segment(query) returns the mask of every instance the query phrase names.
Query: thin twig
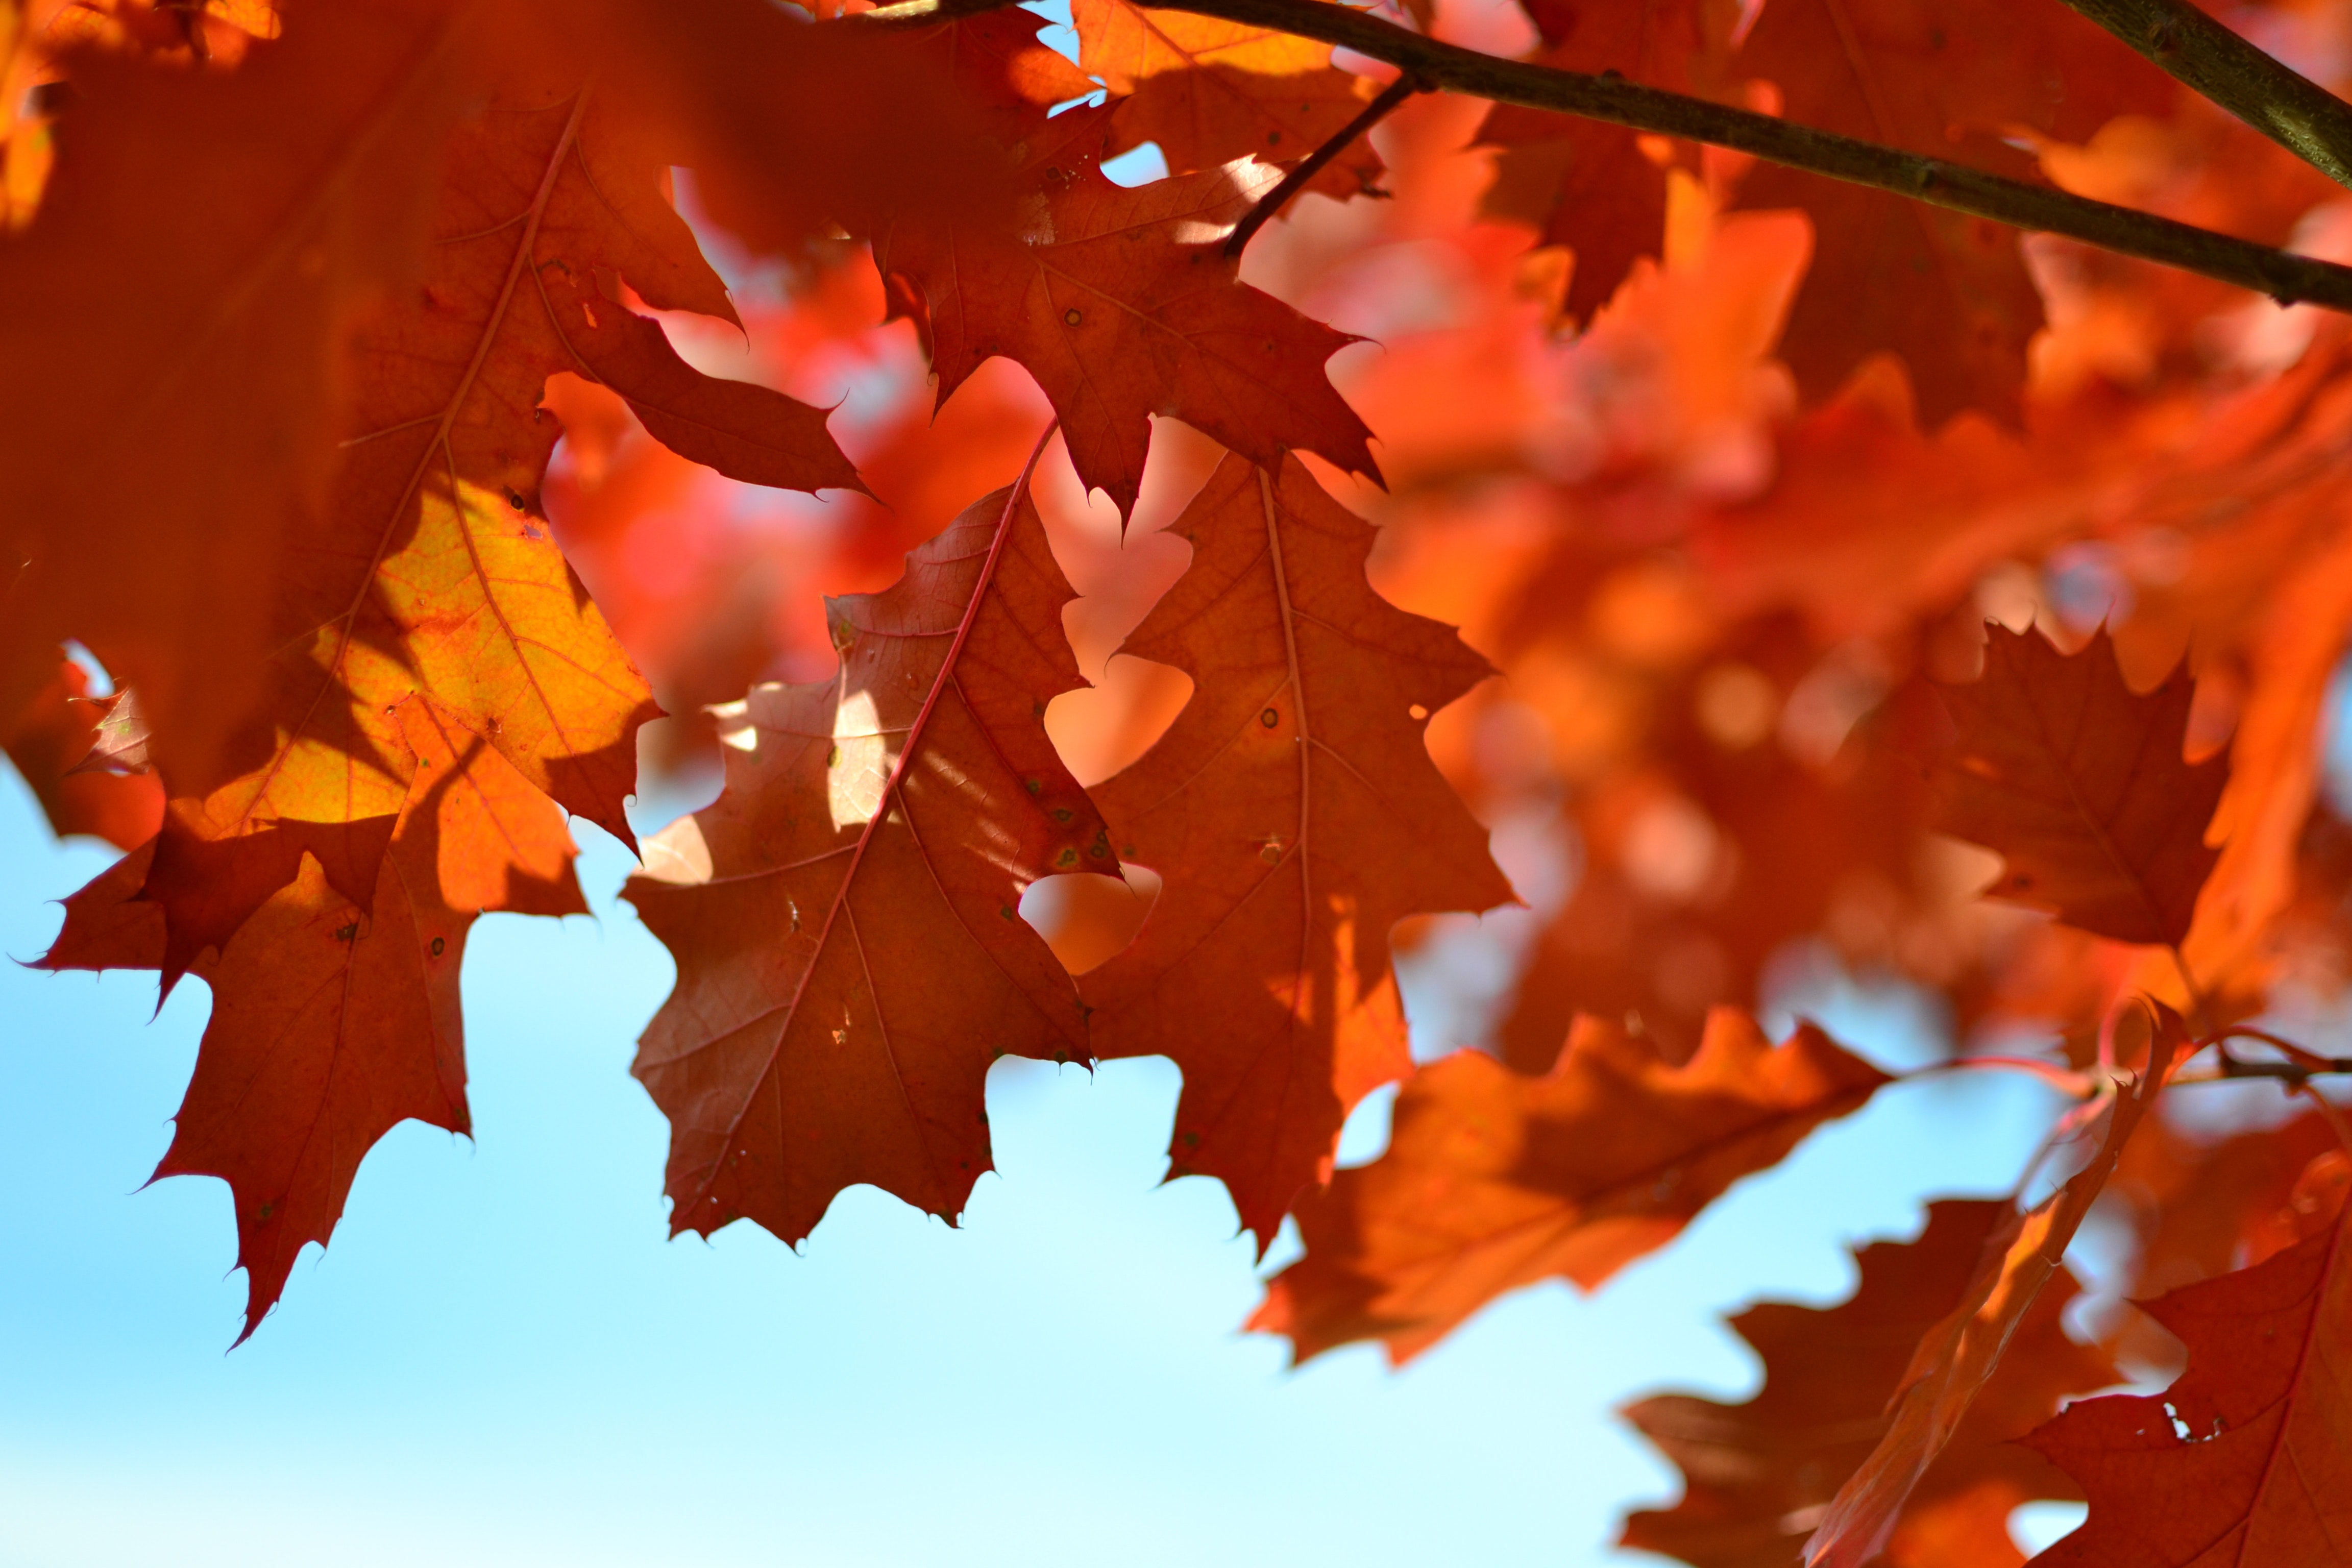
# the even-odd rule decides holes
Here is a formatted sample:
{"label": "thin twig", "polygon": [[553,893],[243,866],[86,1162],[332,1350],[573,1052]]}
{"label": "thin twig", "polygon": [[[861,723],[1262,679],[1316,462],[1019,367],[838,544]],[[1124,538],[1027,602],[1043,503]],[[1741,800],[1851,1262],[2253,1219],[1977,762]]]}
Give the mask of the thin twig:
{"label": "thin twig", "polygon": [[924,26],[1003,8],[1016,4],[1018,0],[902,0],[866,12],[850,14],[838,18],[839,22],[864,27],[894,29]]}
{"label": "thin twig", "polygon": [[2036,1078],[2071,1098],[2078,1100],[2093,1099],[2111,1089],[2112,1080],[2041,1058],[2002,1055],[1973,1055],[1932,1063],[1899,1077],[1907,1079],[1966,1071],[2000,1070],[2021,1072]]}
{"label": "thin twig", "polygon": [[1237,258],[1249,241],[1290,199],[1354,141],[1367,132],[1408,98],[1428,88],[1408,72],[1385,88],[1363,110],[1297,165],[1242,218],[1225,242],[1224,256]]}
{"label": "thin twig", "polygon": [[2301,1062],[2249,1062],[2222,1051],[2220,1055],[2216,1077],[2218,1080],[2235,1079],[2273,1079],[2287,1084],[2291,1089],[2300,1087],[2313,1078],[2322,1076],[2352,1075],[2352,1058],[2318,1058],[2320,1065],[2310,1065]]}
{"label": "thin twig", "polygon": [[2268,1045],[2286,1055],[2293,1060],[2310,1068],[2326,1069],[2342,1058],[2331,1058],[2269,1031],[2244,1026],[2231,1026],[2212,1037],[2210,1044],[2235,1038],[2246,1038]]}
{"label": "thin twig", "polygon": [[2352,185],[2352,106],[2279,61],[2186,0],[2063,0],[2071,8],[2117,37],[2159,68],[2342,184]]}
{"label": "thin twig", "polygon": [[[2352,269],[2151,215],[1752,112],[1633,83],[1610,73],[1595,76],[1494,57],[1444,43],[1328,0],[1178,0],[1160,8],[1223,19],[1327,42],[1387,62],[1438,89],[1472,97],[1587,118],[1745,152],[1766,161],[2027,229],[2054,234],[2255,290],[2283,303],[2307,302],[2352,312]],[[916,26],[995,8],[1012,0],[906,0],[846,21],[865,26]]]}
{"label": "thin twig", "polygon": [[[2307,1087],[2306,1079],[2315,1075],[2352,1074],[2352,1058],[2327,1056],[2271,1031],[2250,1026],[2230,1026],[2207,1035],[2196,1042],[2196,1049],[2210,1045],[2216,1047],[2219,1079],[2269,1078],[2286,1082],[2291,1091]],[[2231,1039],[2249,1039],[2270,1047],[2290,1058],[2283,1064],[2249,1063],[2234,1057],[2227,1047]]]}

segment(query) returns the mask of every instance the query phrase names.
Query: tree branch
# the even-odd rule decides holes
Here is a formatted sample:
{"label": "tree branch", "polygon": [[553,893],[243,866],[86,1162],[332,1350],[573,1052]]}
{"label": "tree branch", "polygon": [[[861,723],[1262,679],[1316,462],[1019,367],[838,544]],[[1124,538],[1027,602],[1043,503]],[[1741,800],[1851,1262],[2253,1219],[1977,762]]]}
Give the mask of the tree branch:
{"label": "tree branch", "polygon": [[[2288,1092],[2310,1091],[2310,1080],[2315,1077],[2352,1075],[2352,1057],[2333,1057],[2315,1052],[2281,1035],[2249,1026],[2229,1026],[2193,1041],[2191,1051],[2200,1051],[2209,1047],[2216,1049],[2217,1064],[2211,1075],[2179,1079],[2182,1082],[2217,1082],[2245,1079],[2269,1079],[2281,1082]],[[2283,1062],[2252,1062],[2231,1054],[2228,1044],[2234,1039],[2247,1039],[2265,1044],[2290,1058]]]}
{"label": "tree branch", "polygon": [[2116,36],[2162,69],[2339,183],[2352,186],[2352,106],[2282,63],[2185,0],[2063,0],[2073,9]]}
{"label": "tree branch", "polygon": [[2250,1062],[2223,1052],[2220,1058],[2216,1076],[2223,1079],[2267,1079],[2281,1081],[2292,1089],[2301,1088],[2315,1077],[2352,1074],[2352,1058],[2320,1058],[2317,1065],[2308,1065],[2299,1062]]}
{"label": "tree branch", "polygon": [[1366,106],[1362,111],[1297,165],[1244,215],[1224,244],[1226,257],[1238,257],[1256,232],[1282,209],[1283,205],[1345,149],[1414,93],[1428,89],[1409,73],[1400,76]]}
{"label": "tree branch", "polygon": [[2226,1044],[2230,1039],[2240,1038],[2253,1040],[2269,1046],[2306,1068],[2338,1070],[2343,1063],[2352,1058],[2332,1058],[2313,1051],[2292,1040],[2270,1031],[2245,1026],[2233,1026],[2213,1035],[2207,1043]]}
{"label": "tree branch", "polygon": [[[1160,8],[1224,19],[1327,42],[1391,64],[1436,89],[1730,148],[1780,164],[2033,231],[2053,233],[2261,292],[2283,304],[2307,302],[2352,313],[2352,268],[2302,257],[2169,219],[1716,103],[1630,82],[1612,72],[1595,76],[1494,57],[1444,43],[1328,0],[1178,0]],[[904,0],[847,20],[866,26],[919,26],[999,7],[1013,0]]]}
{"label": "tree branch", "polygon": [[866,12],[845,14],[834,24],[875,28],[898,29],[929,26],[1011,6],[1019,0],[901,0]]}

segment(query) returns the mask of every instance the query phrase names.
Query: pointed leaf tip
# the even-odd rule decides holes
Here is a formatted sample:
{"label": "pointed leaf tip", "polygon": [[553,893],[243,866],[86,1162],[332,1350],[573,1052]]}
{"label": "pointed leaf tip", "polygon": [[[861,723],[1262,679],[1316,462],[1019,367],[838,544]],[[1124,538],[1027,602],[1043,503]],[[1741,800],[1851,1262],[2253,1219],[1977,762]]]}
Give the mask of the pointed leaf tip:
{"label": "pointed leaf tip", "polygon": [[2228,778],[2229,763],[2221,755],[2192,765],[2182,757],[2194,685],[2183,668],[2146,694],[2129,689],[2104,627],[2074,655],[2062,654],[2039,629],[2013,632],[1990,624],[1983,674],[1976,682],[1940,689],[1958,731],[1937,767],[1937,826],[2001,853],[2008,866],[1993,895],[2043,910],[2085,931],[2124,942],[2178,944],[2188,936],[2199,896],[2220,856],[2204,837]]}

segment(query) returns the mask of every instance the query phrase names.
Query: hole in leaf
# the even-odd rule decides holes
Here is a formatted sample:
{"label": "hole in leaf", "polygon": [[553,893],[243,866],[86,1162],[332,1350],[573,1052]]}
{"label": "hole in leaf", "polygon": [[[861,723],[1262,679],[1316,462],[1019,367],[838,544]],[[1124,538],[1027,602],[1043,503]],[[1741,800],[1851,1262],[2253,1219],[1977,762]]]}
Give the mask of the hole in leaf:
{"label": "hole in leaf", "polygon": [[2086,1503],[2043,1500],[2026,1503],[2012,1510],[2008,1518],[2008,1533],[2021,1551],[2030,1555],[2038,1555],[2080,1527],[2088,1515]]}
{"label": "hole in leaf", "polygon": [[1146,868],[1128,866],[1125,879],[1089,872],[1076,872],[1041,878],[1024,892],[1019,911],[1042,936],[1070,973],[1082,975],[1129,946],[1160,894],[1162,878]]}
{"label": "hole in leaf", "polygon": [[1090,786],[1125,769],[1156,743],[1189,701],[1194,686],[1190,677],[1169,666],[1122,654],[1109,659],[1103,683],[1062,693],[1052,700],[1045,725],[1065,763],[1082,785]]}

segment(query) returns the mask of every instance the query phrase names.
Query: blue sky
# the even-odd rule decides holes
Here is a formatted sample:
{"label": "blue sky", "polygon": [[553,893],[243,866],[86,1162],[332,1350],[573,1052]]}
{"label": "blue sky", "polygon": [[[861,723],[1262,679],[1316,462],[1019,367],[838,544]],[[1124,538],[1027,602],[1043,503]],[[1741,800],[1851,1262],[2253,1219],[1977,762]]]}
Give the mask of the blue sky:
{"label": "blue sky", "polygon": [[[960,1230],[866,1188],[844,1195],[799,1256],[743,1225],[706,1242],[664,1240],[663,1122],[625,1069],[635,1036],[671,981],[667,956],[611,894],[627,868],[618,847],[582,826],[595,919],[485,918],[468,949],[465,982],[477,1142],[406,1125],[369,1156],[331,1251],[298,1264],[283,1307],[232,1354],[242,1294],[226,1189],[207,1179],[141,1185],[165,1144],[209,999],[186,984],[152,1025],[152,977],[0,973],[0,1560],[15,1568],[319,1564],[1600,1564],[1624,1505],[1671,1495],[1674,1478],[1610,1412],[1662,1384],[1738,1394],[1756,1371],[1716,1314],[1758,1294],[1826,1301],[1851,1289],[1847,1242],[1916,1230],[1919,1194],[2005,1187],[2041,1121],[2041,1091],[2015,1079],[1901,1087],[1716,1206],[1678,1246],[1630,1269],[1590,1300],[1555,1285],[1504,1301],[1402,1373],[1360,1347],[1290,1373],[1279,1342],[1236,1331],[1257,1296],[1256,1269],[1220,1189],[1202,1179],[1160,1184],[1178,1076],[1160,1060],[1066,1069],[1006,1061],[989,1085],[1001,1173],[983,1178]],[[57,926],[54,903],[106,861],[99,847],[53,844],[19,780],[0,769],[0,954],[34,957]],[[1917,1049],[1898,1020],[1847,1004],[1832,1017],[1893,1060]],[[1380,1147],[1384,1101],[1349,1129],[1356,1156]]]}

